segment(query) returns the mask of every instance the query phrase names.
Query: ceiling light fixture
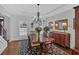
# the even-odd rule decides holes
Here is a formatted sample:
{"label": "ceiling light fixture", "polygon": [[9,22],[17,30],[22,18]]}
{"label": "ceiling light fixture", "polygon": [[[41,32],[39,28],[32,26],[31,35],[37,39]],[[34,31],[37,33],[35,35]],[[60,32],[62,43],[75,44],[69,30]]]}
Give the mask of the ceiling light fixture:
{"label": "ceiling light fixture", "polygon": [[37,4],[37,9],[38,7],[37,12],[37,14],[36,19],[35,17],[31,24],[32,28],[34,24],[38,24],[39,27],[40,25],[41,27],[42,23],[40,16],[40,11],[39,10],[40,4]]}

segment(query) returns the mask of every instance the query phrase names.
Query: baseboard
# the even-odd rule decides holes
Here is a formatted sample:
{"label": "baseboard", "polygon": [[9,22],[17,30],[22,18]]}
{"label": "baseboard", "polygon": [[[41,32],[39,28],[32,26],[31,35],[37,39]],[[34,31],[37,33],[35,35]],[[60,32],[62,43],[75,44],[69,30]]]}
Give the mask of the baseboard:
{"label": "baseboard", "polygon": [[75,49],[72,49],[72,55],[79,55],[79,50]]}
{"label": "baseboard", "polygon": [[55,44],[63,48],[70,49],[70,47],[65,47],[57,43],[53,42]]}
{"label": "baseboard", "polygon": [[[9,40],[9,42],[19,41],[23,41],[22,40],[22,39],[18,39],[16,40]],[[24,39],[23,40],[27,40],[28,39]]]}

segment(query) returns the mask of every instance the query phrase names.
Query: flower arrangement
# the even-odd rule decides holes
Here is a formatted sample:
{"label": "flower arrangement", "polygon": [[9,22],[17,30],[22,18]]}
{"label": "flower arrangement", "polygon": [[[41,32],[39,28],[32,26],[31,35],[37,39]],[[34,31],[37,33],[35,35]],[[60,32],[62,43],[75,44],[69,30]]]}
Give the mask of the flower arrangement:
{"label": "flower arrangement", "polygon": [[44,26],[44,31],[47,32],[49,31],[49,27],[47,25],[45,28]]}
{"label": "flower arrangement", "polygon": [[47,26],[43,28],[44,32],[43,36],[44,34],[44,37],[48,37],[48,35],[49,27]]}

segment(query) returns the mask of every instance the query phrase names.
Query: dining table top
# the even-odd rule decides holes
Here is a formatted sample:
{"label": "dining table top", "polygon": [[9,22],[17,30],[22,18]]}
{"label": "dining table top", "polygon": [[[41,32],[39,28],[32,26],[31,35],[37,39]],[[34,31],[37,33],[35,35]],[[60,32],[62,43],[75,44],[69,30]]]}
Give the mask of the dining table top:
{"label": "dining table top", "polygon": [[54,38],[48,36],[48,37],[43,36],[39,37],[39,41],[38,38],[38,37],[36,33],[32,32],[32,33],[28,35],[32,41],[33,42],[37,42],[41,43],[46,42],[50,42],[54,41]]}
{"label": "dining table top", "polygon": [[[40,43],[49,42],[53,42],[55,40],[53,38],[47,37],[43,37],[43,38],[39,40],[39,44]],[[32,40],[32,42],[37,42],[38,40]]]}

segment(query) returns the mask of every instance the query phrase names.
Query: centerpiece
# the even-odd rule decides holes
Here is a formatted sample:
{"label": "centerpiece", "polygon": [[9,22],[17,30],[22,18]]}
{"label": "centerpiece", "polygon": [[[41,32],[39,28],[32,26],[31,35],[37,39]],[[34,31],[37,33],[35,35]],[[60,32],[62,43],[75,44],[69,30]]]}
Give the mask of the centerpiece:
{"label": "centerpiece", "polygon": [[35,29],[38,34],[38,41],[40,41],[40,33],[42,30],[42,28],[40,27],[36,27]]}

